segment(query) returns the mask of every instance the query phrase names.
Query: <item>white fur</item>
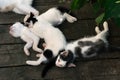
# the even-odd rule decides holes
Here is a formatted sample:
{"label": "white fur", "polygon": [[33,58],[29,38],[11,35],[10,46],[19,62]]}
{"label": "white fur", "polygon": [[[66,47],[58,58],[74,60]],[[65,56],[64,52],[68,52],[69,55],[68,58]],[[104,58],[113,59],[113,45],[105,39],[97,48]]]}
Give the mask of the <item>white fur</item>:
{"label": "white fur", "polygon": [[36,9],[31,6],[31,5],[33,1],[34,0],[0,0],[0,12],[5,12],[12,11],[19,14],[29,14],[31,12],[35,14],[36,15],[40,14],[39,13]]}
{"label": "white fur", "polygon": [[55,66],[61,67],[65,67],[67,62],[68,61],[62,61],[64,60],[60,59],[60,56],[58,56],[55,64],[57,65]]}
{"label": "white fur", "polygon": [[[78,20],[77,19],[77,18],[74,17],[67,13],[61,14],[61,13],[56,7],[52,7],[54,8],[51,8],[45,12],[38,16],[35,17],[39,20],[38,21],[44,20],[43,21],[50,23],[52,25],[58,25],[62,23],[66,18],[68,22],[72,23]],[[26,15],[24,19],[25,24],[26,22],[26,21],[30,15]]]}
{"label": "white fur", "polygon": [[24,51],[26,55],[30,55],[30,53],[28,49],[32,47],[33,49],[34,50],[40,53],[42,53],[42,49],[38,48],[37,46],[39,41],[39,37],[33,34],[29,29],[30,28],[28,28],[20,23],[18,22],[17,22],[11,26],[10,29],[9,33],[14,37],[19,37],[26,42],[26,45],[24,47]]}
{"label": "white fur", "polygon": [[[33,27],[34,28],[30,28],[31,32],[32,32],[36,35],[40,37],[38,38],[44,38],[46,45],[45,49],[44,50],[48,49],[52,51],[53,53],[53,55],[54,57],[58,55],[58,53],[60,50],[65,48],[66,44],[66,40],[62,32],[58,29],[54,27],[49,24],[48,24],[43,21],[43,24],[42,21],[38,22],[36,22]],[[41,55],[39,59],[36,61],[32,61],[30,60],[26,61],[27,64],[32,65],[38,65],[47,60],[47,59],[44,58],[46,57],[42,57],[45,55]]]}
{"label": "white fur", "polygon": [[[103,24],[104,30],[103,31],[99,31],[101,30],[97,27],[96,26],[95,30],[97,34],[96,36],[90,37],[86,37],[75,41],[67,44],[66,48],[65,49],[66,51],[71,50],[73,53],[74,57],[78,57],[77,56],[75,53],[75,47],[79,46],[78,43],[78,41],[84,41],[82,42],[86,41],[90,41],[95,42],[100,39],[103,40],[106,45],[106,48],[108,46],[108,42],[106,38],[106,37],[108,34],[109,29],[108,26],[107,22],[104,22]],[[87,58],[92,57],[98,54],[96,53],[95,53],[91,55],[86,55],[85,52],[92,46],[84,46],[86,47],[81,47],[81,53],[83,57]],[[56,61],[56,66],[61,67],[65,67],[66,63],[66,61],[64,61],[61,59],[60,59],[59,55]],[[62,54],[61,52],[60,54]]]}

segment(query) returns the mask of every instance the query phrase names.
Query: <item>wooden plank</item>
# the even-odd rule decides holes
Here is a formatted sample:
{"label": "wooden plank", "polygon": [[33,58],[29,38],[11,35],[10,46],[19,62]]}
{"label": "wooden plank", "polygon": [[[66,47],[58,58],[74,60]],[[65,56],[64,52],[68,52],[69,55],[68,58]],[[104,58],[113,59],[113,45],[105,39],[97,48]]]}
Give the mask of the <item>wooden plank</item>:
{"label": "wooden plank", "polygon": [[4,44],[17,43],[23,43],[23,41],[21,39],[12,37],[9,33],[9,29],[10,25],[0,25],[0,44]]}
{"label": "wooden plank", "polygon": [[0,54],[0,67],[7,66],[11,66],[20,65],[24,65],[27,58],[28,57],[24,54],[23,49],[23,45],[19,44],[17,45],[1,45],[0,48],[1,53]]}
{"label": "wooden plank", "polygon": [[[30,59],[36,60],[36,58],[37,60],[36,55],[38,52],[33,51],[31,47],[30,52],[31,53],[30,56],[26,56],[26,55],[23,50],[25,44],[9,44],[7,45],[0,45],[0,67],[9,66],[15,66],[22,65],[26,65],[26,62],[25,61],[29,59]],[[42,48],[41,47],[41,45],[40,43],[38,47]]]}
{"label": "wooden plank", "polygon": [[[49,71],[47,75],[44,79],[45,80],[102,80],[100,79],[105,80],[119,80],[120,72],[119,68],[120,64],[119,60],[117,59],[115,60],[110,60],[96,61],[80,62],[77,63],[77,67],[75,68],[60,68],[54,67]],[[45,65],[43,65],[35,67],[31,66],[24,66],[12,67],[4,68],[0,68],[0,80],[43,80],[43,78],[41,78],[41,72],[44,66]]]}

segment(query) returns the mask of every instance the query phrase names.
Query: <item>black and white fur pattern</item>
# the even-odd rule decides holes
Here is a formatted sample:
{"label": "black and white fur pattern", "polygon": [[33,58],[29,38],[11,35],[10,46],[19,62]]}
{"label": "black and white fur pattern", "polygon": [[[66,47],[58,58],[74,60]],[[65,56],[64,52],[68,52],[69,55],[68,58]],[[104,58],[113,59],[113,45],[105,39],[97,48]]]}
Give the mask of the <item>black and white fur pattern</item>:
{"label": "black and white fur pattern", "polygon": [[40,21],[39,21],[35,23],[34,24],[32,28],[29,28],[32,33],[33,33],[40,38],[43,38],[45,40],[46,46],[43,52],[43,54],[40,54],[40,56],[38,60],[34,61],[30,60],[26,61],[27,64],[32,65],[39,65],[43,62],[48,60],[46,59],[50,59],[57,56],[59,52],[60,51],[65,48],[66,44],[66,40],[62,32],[57,28],[56,28],[50,24],[47,24],[49,23],[42,20]]}
{"label": "black and white fur pattern", "polygon": [[66,9],[68,8],[60,7],[55,7],[51,8],[45,12],[38,16],[35,16],[31,13],[30,15],[26,15],[24,19],[24,23],[28,25],[30,26],[28,27],[32,27],[35,22],[36,22],[35,17],[38,21],[42,21],[41,20],[45,22],[47,22],[54,26],[61,24],[65,19],[69,22],[72,23],[78,20],[77,19],[77,18],[74,17],[70,15],[70,10]]}
{"label": "black and white fur pattern", "polygon": [[25,26],[19,22],[17,22],[11,26],[10,29],[9,33],[14,37],[17,37],[15,38],[20,37],[24,42],[25,40],[26,44],[24,47],[24,51],[27,56],[31,55],[30,54],[29,50],[27,49],[30,49],[32,46],[33,50],[34,50],[40,53],[44,52],[42,51],[43,50],[37,47],[39,42],[39,37],[34,34],[30,31],[28,27]]}
{"label": "black and white fur pattern", "polygon": [[34,28],[29,28],[18,22],[14,24],[10,27],[10,29],[9,33],[14,37],[22,37],[20,38],[26,42],[26,45],[24,46],[24,50],[26,54],[26,55],[30,55],[29,51],[28,50],[29,48],[33,46],[33,48],[34,50],[39,52],[41,53],[42,51],[41,49],[37,47],[38,43],[41,37],[42,38],[45,40],[46,46],[42,54],[40,54],[39,55],[39,59],[36,61],[29,60],[25,62],[30,65],[38,65],[45,61],[46,61],[58,55],[59,51],[60,51],[65,48],[66,44],[66,40],[63,34],[59,29],[52,26],[46,23],[38,22],[35,23],[33,27]]}
{"label": "black and white fur pattern", "polygon": [[65,49],[65,51],[61,52],[57,59],[55,63],[56,65],[56,66],[60,67],[64,67],[66,66],[70,67],[74,67],[77,65],[73,64],[74,59],[79,55],[80,55],[84,58],[88,58],[96,56],[100,51],[104,51],[103,50],[108,48],[108,44],[107,37],[109,29],[108,27],[108,23],[106,22],[103,23],[104,30],[102,31],[100,31],[99,27],[96,27],[95,30],[97,34],[96,36],[90,37],[81,38],[81,39],[68,43]]}
{"label": "black and white fur pattern", "polygon": [[31,6],[31,5],[33,1],[34,0],[0,0],[0,12],[5,12],[12,11],[19,14],[30,14],[30,12],[31,12],[36,15],[39,15],[39,13],[36,9]]}

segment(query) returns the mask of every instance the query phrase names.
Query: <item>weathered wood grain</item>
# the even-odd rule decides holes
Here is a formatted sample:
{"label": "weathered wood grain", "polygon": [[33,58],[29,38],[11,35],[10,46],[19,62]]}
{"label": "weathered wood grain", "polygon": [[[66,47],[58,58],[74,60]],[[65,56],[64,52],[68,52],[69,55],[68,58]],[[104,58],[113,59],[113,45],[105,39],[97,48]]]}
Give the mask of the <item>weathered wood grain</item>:
{"label": "weathered wood grain", "polygon": [[0,25],[0,44],[4,44],[15,43],[23,43],[23,42],[20,38],[16,38],[12,37],[9,33],[9,29],[10,25]]}
{"label": "weathered wood grain", "polygon": [[[41,78],[41,72],[43,68],[45,65],[43,64],[39,66],[29,66],[24,62],[29,59],[34,60],[38,59],[34,56],[38,53],[34,51],[33,52],[32,47],[30,50],[31,54],[30,56],[26,56],[23,50],[23,48],[25,44],[21,39],[17,38],[13,38],[9,33],[9,26],[18,21],[23,22],[24,15],[22,15],[16,14],[12,12],[7,12],[9,13],[0,13],[0,80],[119,80],[120,78],[120,68],[119,70],[120,62],[120,53],[119,51],[113,52],[105,52],[95,57],[89,59],[85,59],[77,58],[75,62],[75,64],[78,66],[75,68],[62,68],[54,67],[50,70],[45,78]],[[94,20],[96,16],[90,4],[86,4],[84,7],[79,10],[73,12],[78,19],[78,21],[72,24],[71,24],[66,21],[59,27],[62,32],[64,33],[67,40],[74,40],[80,38],[84,36],[91,36],[96,34],[94,30],[96,24]],[[64,0],[64,2],[59,2],[59,0],[34,0],[33,5],[34,7],[40,11],[40,14],[44,12],[50,8],[56,6],[64,6],[70,8],[70,2],[73,0]],[[119,31],[120,33],[120,27],[118,27],[112,22],[114,21],[109,21],[110,33],[109,39],[108,39],[110,43],[111,44],[115,46],[120,46],[120,36]],[[100,28],[103,29],[102,25]]]}
{"label": "weathered wood grain", "polygon": [[54,67],[49,71],[47,75],[44,79],[42,77],[41,79],[41,74],[42,68],[45,66],[43,65],[35,67],[31,66],[21,66],[17,67],[3,68],[0,69],[0,80],[102,80],[100,79],[105,80],[119,80],[120,72],[119,68],[120,64],[119,60],[117,59],[113,60],[100,60],[84,62],[78,62],[77,65],[79,65],[75,68],[60,68]]}
{"label": "weathered wood grain", "polygon": [[[37,60],[36,56],[34,56],[38,53],[36,52],[31,49],[30,48],[31,55],[30,56],[26,56],[23,50],[24,44],[10,44],[12,45],[8,44],[10,45],[0,45],[0,67],[13,66],[26,65],[25,61],[29,59],[33,60]],[[115,59],[120,59],[120,57],[119,52],[115,51],[117,52],[113,52],[109,53],[111,52],[106,52],[102,53],[95,57],[88,59],[83,59],[79,58],[75,61],[77,62],[79,62],[83,61],[81,62],[88,61],[100,60]]]}

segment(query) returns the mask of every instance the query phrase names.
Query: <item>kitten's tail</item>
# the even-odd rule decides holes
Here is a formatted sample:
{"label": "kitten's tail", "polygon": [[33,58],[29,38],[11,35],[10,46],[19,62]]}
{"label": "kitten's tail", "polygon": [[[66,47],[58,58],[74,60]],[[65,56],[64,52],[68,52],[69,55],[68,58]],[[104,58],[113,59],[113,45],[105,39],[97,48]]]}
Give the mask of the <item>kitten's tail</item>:
{"label": "kitten's tail", "polygon": [[68,22],[72,23],[78,20],[77,19],[77,18],[72,16],[71,14],[71,10],[68,9],[64,7],[59,6],[59,7],[56,8],[59,10],[62,14],[63,12],[63,14]]}
{"label": "kitten's tail", "polygon": [[44,78],[49,70],[55,65],[55,60],[56,62],[57,57],[50,59],[49,61],[43,69],[41,75],[42,78]]}

